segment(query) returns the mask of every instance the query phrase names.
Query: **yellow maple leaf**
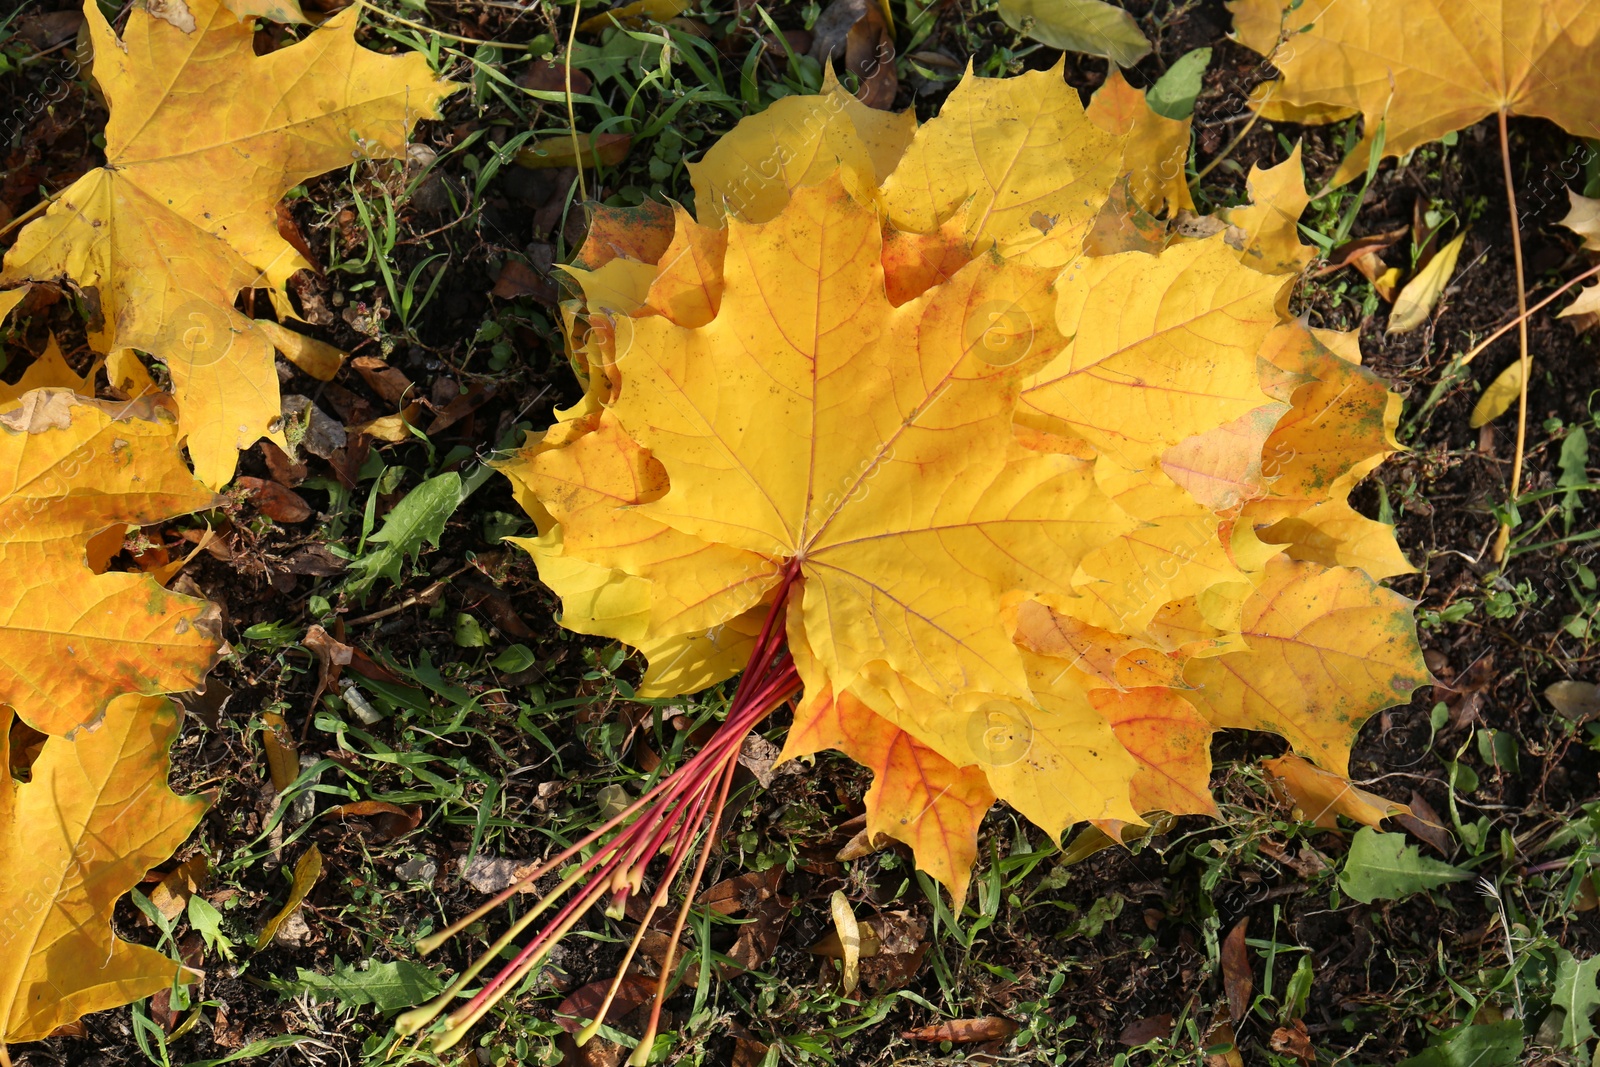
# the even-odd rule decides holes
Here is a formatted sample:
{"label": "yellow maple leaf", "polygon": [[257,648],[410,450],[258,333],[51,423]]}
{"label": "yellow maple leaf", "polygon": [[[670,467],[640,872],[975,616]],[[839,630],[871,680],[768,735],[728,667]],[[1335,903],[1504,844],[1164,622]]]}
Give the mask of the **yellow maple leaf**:
{"label": "yellow maple leaf", "polygon": [[1497,113],[1544,117],[1577,135],[1594,136],[1591,101],[1600,91],[1600,69],[1593,63],[1593,50],[1600,35],[1600,7],[1589,0],[1556,0],[1535,4],[1496,0],[1484,4],[1423,0],[1402,12],[1381,0],[1232,0],[1235,32],[1242,44],[1270,57],[1283,79],[1264,85],[1253,98],[1267,118],[1306,123],[1326,122],[1360,113],[1364,118],[1364,137],[1340,166],[1334,181],[1344,182],[1364,172],[1380,121],[1385,127],[1384,155],[1398,156]]}
{"label": "yellow maple leaf", "polygon": [[1260,384],[1255,352],[1279,320],[1278,305],[1290,280],[1243,269],[1220,233],[1205,240],[1175,245],[1157,255],[1135,252],[1076,260],[1058,278],[1057,326],[1073,342],[1026,383],[1017,419],[1026,426],[1081,437],[1109,460],[1134,471],[1158,466],[1169,448],[1272,401]]}
{"label": "yellow maple leaf", "polygon": [[965,78],[948,96],[938,116],[920,127],[881,189],[890,222],[896,229],[928,234],[963,207],[965,237],[976,251],[994,244],[1007,256],[1022,256],[1033,265],[1059,268],[1076,256],[1121,168],[1121,138],[1090,123],[1075,89],[1065,84],[1062,64],[1048,71],[1033,71],[1008,79]]}
{"label": "yellow maple leaf", "polygon": [[1216,814],[1216,807],[1209,791],[1211,726],[1183,696],[1182,660],[1139,640],[1055,613],[1037,601],[1024,601],[1017,607],[1016,640],[1024,652],[1037,699],[1046,702],[1081,693],[1110,725],[1118,741],[1139,765],[1130,782],[1130,804],[1141,813],[1164,811],[1176,814]]}
{"label": "yellow maple leaf", "polygon": [[110,922],[115,901],[169,855],[191,832],[207,805],[200,797],[178,797],[167,787],[168,749],[179,727],[178,709],[166,699],[123,695],[110,704],[100,725],[71,739],[47,739],[24,785],[9,779],[9,711],[0,705],[0,913],[7,918],[0,925],[0,1044],[39,1040],[84,1014],[128,1003],[170,987],[181,966],[156,950],[123,942],[114,935]]}
{"label": "yellow maple leaf", "polygon": [[[634,343],[623,364],[630,384],[611,408],[623,430],[664,465],[671,487],[636,510],[679,531],[777,562],[795,561],[806,580],[802,612],[808,638],[842,690],[868,662],[881,659],[932,693],[971,687],[1026,694],[1019,665],[995,616],[1000,589],[1016,580],[1061,584],[1063,577],[1036,575],[1028,557],[1043,551],[1069,568],[1100,538],[1118,533],[1125,522],[1094,485],[1088,465],[1071,457],[1028,452],[1013,442],[1009,415],[1027,361],[1043,362],[1065,342],[1049,322],[1054,301],[1038,271],[976,259],[945,284],[895,309],[887,303],[878,261],[881,231],[876,213],[856,204],[837,180],[798,190],[781,216],[761,226],[730,222],[720,316],[693,331],[656,316],[633,319]],[[950,568],[950,587],[930,591],[920,567]],[[1018,331],[998,339],[984,308]],[[777,583],[773,576],[747,584],[752,597]],[[728,564],[728,578],[746,579],[743,565]]]}
{"label": "yellow maple leaf", "polygon": [[1193,658],[1185,665],[1186,695],[1214,726],[1275,732],[1288,739],[1298,752],[1339,775],[1348,775],[1349,750],[1363,721],[1377,710],[1402,702],[1429,677],[1415,639],[1411,600],[1379,586],[1361,571],[1279,559],[1269,562],[1263,581],[1244,602],[1240,629],[1250,648],[1210,658]]}
{"label": "yellow maple leaf", "polygon": [[820,95],[783,97],[765,110],[745,120],[717,141],[689,171],[701,220],[714,223],[728,213],[749,222],[764,222],[776,216],[787,202],[791,191],[836,173],[856,192],[874,190],[892,172],[910,143],[917,126],[914,111],[896,114],[867,107],[839,84],[830,63],[825,65],[823,91]]}
{"label": "yellow maple leaf", "polygon": [[60,388],[84,396],[93,396],[93,374],[81,375],[74,371],[67,362],[53,334],[43,354],[29,364],[17,382],[9,385],[0,382],[0,412],[12,410],[20,404],[22,397],[33,390],[45,388]]}
{"label": "yellow maple leaf", "polygon": [[38,731],[63,735],[97,719],[113,696],[131,691],[151,695],[193,688],[205,673],[219,644],[205,621],[206,602],[164,591],[148,574],[93,572],[84,553],[92,536],[110,527],[147,524],[214,505],[215,496],[197,483],[183,462],[173,421],[155,409],[92,402],[60,389],[33,391],[0,420],[0,575],[0,698]]}
{"label": "yellow maple leaf", "polygon": [[[868,161],[861,134],[826,97],[794,98],[782,123],[761,115],[733,135],[738,154],[709,151],[701,218],[643,211],[635,236],[604,215],[574,274],[584,298],[565,312],[586,396],[504,468],[541,532],[524,543],[562,600],[565,626],[619,638],[647,653],[649,694],[670,695],[732,676],[744,662],[776,590],[792,579],[783,626],[803,691],[786,755],[836,746],[875,770],[868,824],[912,844],[919,865],[958,892],[965,884],[978,797],[999,796],[1050,834],[1087,819],[1114,835],[1149,811],[1211,813],[1209,739],[1215,727],[1242,725],[1229,678],[1272,675],[1303,652],[1265,602],[1284,590],[1322,589],[1335,623],[1306,608],[1306,630],[1389,685],[1379,694],[1324,676],[1254,713],[1256,728],[1277,729],[1323,760],[1414,677],[1409,605],[1348,565],[1384,572],[1393,531],[1348,509],[1347,489],[1393,449],[1394,397],[1354,362],[1351,341],[1285,324],[1288,278],[1246,265],[1252,248],[1295,248],[1297,160],[1260,177],[1236,238],[1131,240],[1137,251],[1084,255],[1083,236],[1102,223],[1125,136],[1096,129],[1054,71],[1003,81],[969,78],[888,166]],[[792,163],[742,204],[720,192],[756,152]],[[947,787],[969,798],[925,825],[922,807]],[[831,167],[817,162],[828,143],[844,144]]]}
{"label": "yellow maple leaf", "polygon": [[61,193],[43,216],[25,228],[5,258],[0,284],[68,279],[76,285],[98,288],[107,329],[95,342],[114,357],[136,348],[164,361],[171,374],[181,428],[200,479],[215,488],[231,479],[239,451],[265,436],[283,443],[275,428],[280,412],[271,340],[232,307],[239,290],[254,286],[277,294],[288,311],[284,287],[291,274],[309,265],[278,232],[274,205],[286,191],[309,178],[357,159],[403,156],[407,135],[417,119],[438,117],[438,102],[457,87],[435,80],[421,54],[390,58],[362,49],[354,41],[359,8],[346,9],[298,43],[266,56],[255,56],[252,29],[216,0],[185,0],[196,27],[189,33],[136,7],[119,39],[93,1],[84,5],[95,54],[94,73],[111,109],[105,135],[107,162]]}
{"label": "yellow maple leaf", "polygon": [[1242,262],[1267,273],[1299,273],[1313,257],[1314,249],[1300,242],[1297,222],[1312,199],[1305,188],[1300,146],[1298,142],[1287,160],[1271,168],[1253,165],[1246,182],[1251,204],[1226,211],[1228,243],[1240,252]]}

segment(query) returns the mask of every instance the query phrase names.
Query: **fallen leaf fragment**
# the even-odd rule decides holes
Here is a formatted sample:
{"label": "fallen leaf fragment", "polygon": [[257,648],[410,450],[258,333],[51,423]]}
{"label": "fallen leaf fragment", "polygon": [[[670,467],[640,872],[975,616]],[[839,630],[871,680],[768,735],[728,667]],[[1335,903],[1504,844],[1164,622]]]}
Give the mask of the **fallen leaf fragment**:
{"label": "fallen leaf fragment", "polygon": [[282,908],[271,917],[262,928],[255,942],[257,951],[270,945],[288,920],[298,912],[305,899],[320,878],[323,867],[323,860],[318,845],[312,844],[300,857],[295,866],[288,898]]}
{"label": "fallen leaf fragment", "polygon": [[1520,360],[1509,365],[1501,371],[1479,397],[1470,415],[1469,426],[1474,429],[1482,427],[1498,418],[1516,403],[1521,393],[1523,378],[1523,366]]}
{"label": "fallen leaf fragment", "polygon": [[[610,992],[613,982],[609,977],[580,987],[565,998],[555,1012],[557,1025],[569,1033],[576,1034],[595,1018]],[[607,1023],[615,1023],[637,1008],[652,1001],[656,992],[656,979],[640,974],[629,973],[623,976],[620,987],[607,1008],[603,1021]]]}
{"label": "fallen leaf fragment", "polygon": [[255,328],[263,332],[276,350],[307,374],[320,381],[332,381],[349,355],[330,344],[288,329],[270,320],[258,319],[254,321]]}
{"label": "fallen leaf fragment", "polygon": [[842,965],[841,980],[843,994],[847,997],[853,993],[859,981],[859,963],[862,949],[860,931],[848,899],[843,892],[835,890],[830,899],[830,909],[835,929],[842,951],[841,961]]}
{"label": "fallen leaf fragment", "polygon": [[1356,787],[1342,776],[1325,771],[1298,756],[1288,755],[1275,759],[1262,760],[1262,765],[1276,780],[1291,798],[1298,817],[1325,829],[1336,829],[1338,814],[1368,826],[1378,827],[1385,818],[1410,813],[1410,808]]}
{"label": "fallen leaf fragment", "polygon": [[[148,352],[167,363],[179,409],[180,425],[201,482],[216,489],[230,481],[239,451],[264,436],[283,443],[269,425],[280,415],[271,341],[232,305],[241,288],[265,288],[287,309],[286,284],[293,272],[311,265],[279,234],[273,205],[292,187],[352,158],[400,158],[415,121],[438,116],[438,103],[457,87],[434,79],[423,55],[381,56],[355,44],[359,7],[339,12],[302,41],[262,57],[253,52],[253,26],[215,0],[183,0],[196,27],[189,33],[139,7],[131,11],[120,40],[94,3],[84,5],[94,49],[94,75],[111,108],[106,133],[107,166],[92,171],[58,196],[43,217],[25,227],[6,256],[0,284],[60,279],[99,290],[107,332],[91,338],[100,350],[127,363],[131,348]],[[182,89],[174,92],[173,72],[182,70]]]}
{"label": "fallen leaf fragment", "polygon": [[[14,783],[4,769],[10,760],[0,757],[0,907],[7,917],[0,930],[0,1045],[37,1040],[84,1014],[128,1003],[168,987],[182,969],[160,952],[120,941],[110,928],[114,902],[175,849],[197,824],[206,805],[199,797],[178,797],[167,788],[168,749],[179,727],[176,706],[158,697],[122,696],[110,703],[98,728],[78,734],[74,740],[50,738],[33,766],[28,784]],[[0,708],[0,750],[6,746],[10,713]]]}
{"label": "fallen leaf fragment", "polygon": [[209,877],[209,862],[204,853],[198,853],[176,866],[149,893],[149,901],[169,922],[184,913],[189,897],[204,887]]}
{"label": "fallen leaf fragment", "polygon": [[92,535],[114,524],[138,526],[212,506],[216,497],[194,481],[178,452],[176,428],[161,412],[137,406],[100,404],[60,389],[30,392],[18,407],[0,417],[0,528],[8,531],[0,546],[0,696],[34,727],[59,736],[94,721],[114,696],[130,691],[151,695],[194,688],[207,669],[219,642],[210,633],[205,602],[166,592],[149,576],[131,573],[94,574],[85,563],[84,546]]}
{"label": "fallen leaf fragment", "polygon": [[280,794],[287,791],[300,774],[298,747],[281,714],[276,711],[263,712],[262,744],[266,754],[270,779],[275,790]]}
{"label": "fallen leaf fragment", "polygon": [[1568,719],[1580,724],[1600,718],[1600,688],[1593,683],[1574,680],[1560,680],[1547,687],[1544,694],[1556,711]]}
{"label": "fallen leaf fragment", "polygon": [[1249,961],[1246,939],[1249,921],[1247,917],[1238,922],[1225,938],[1221,947],[1220,958],[1225,991],[1231,1017],[1244,1018],[1248,1010],[1253,989],[1253,976]]}
{"label": "fallen leaf fragment", "polygon": [[581,133],[575,138],[568,133],[538,138],[528,147],[518,151],[514,158],[518,165],[532,169],[572,167],[615,166],[626,158],[632,142],[631,134],[599,134]]}
{"label": "fallen leaf fragment", "polygon": [[[1600,251],[1600,199],[1587,197],[1568,190],[1570,202],[1569,212],[1558,223],[1582,237],[1584,251]],[[0,309],[4,308],[3,297],[0,297]]]}
{"label": "fallen leaf fragment", "polygon": [[388,403],[398,405],[414,393],[415,387],[408,375],[379,358],[371,356],[359,356],[352,360],[351,364],[371,389],[382,399]]}
{"label": "fallen leaf fragment", "polygon": [[1016,1023],[1005,1017],[992,1015],[974,1019],[958,1019],[903,1032],[903,1039],[924,1042],[950,1042],[956,1044],[964,1044],[999,1041],[1009,1038],[1018,1028]]}
{"label": "fallen leaf fragment", "polygon": [[312,509],[298,493],[274,481],[241,475],[235,482],[238,487],[246,491],[258,510],[263,514],[277,522],[292,523],[302,522],[312,515]]}
{"label": "fallen leaf fragment", "polygon": [[1109,58],[1120,68],[1132,67],[1150,52],[1150,44],[1133,17],[1125,10],[1104,0],[1001,0],[997,8],[1007,25],[1053,48]]}
{"label": "fallen leaf fragment", "polygon": [[666,22],[680,15],[689,5],[687,0],[633,0],[633,1],[586,19],[579,23],[578,30],[585,33],[595,33],[615,27],[628,28],[637,28],[651,21]]}
{"label": "fallen leaf fragment", "polygon": [[1275,1028],[1269,1040],[1270,1047],[1278,1053],[1292,1057],[1308,1067],[1316,1063],[1317,1057],[1305,1024],[1302,1020],[1294,1019],[1291,1026]]}
{"label": "fallen leaf fragment", "polygon": [[1390,312],[1387,332],[1392,334],[1406,332],[1417,328],[1426,321],[1442,295],[1452,276],[1466,236],[1465,231],[1450,242],[1413,278],[1401,289]]}

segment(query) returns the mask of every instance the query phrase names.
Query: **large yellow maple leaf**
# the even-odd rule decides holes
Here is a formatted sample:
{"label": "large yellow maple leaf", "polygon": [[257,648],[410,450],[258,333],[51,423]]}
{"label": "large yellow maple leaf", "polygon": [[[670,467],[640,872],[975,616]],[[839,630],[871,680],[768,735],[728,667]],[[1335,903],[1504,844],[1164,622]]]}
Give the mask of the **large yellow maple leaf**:
{"label": "large yellow maple leaf", "polygon": [[1232,0],[1235,32],[1243,44],[1271,58],[1283,79],[1263,85],[1254,98],[1265,117],[1297,122],[1328,122],[1360,113],[1365,119],[1365,135],[1339,169],[1335,179],[1342,182],[1363,173],[1380,120],[1385,126],[1384,154],[1396,157],[1496,113],[1543,117],[1582,137],[1600,133],[1592,118],[1592,101],[1600,91],[1600,70],[1592,58],[1600,33],[1600,6],[1589,0],[1549,0],[1540,4],[1503,0],[1468,3],[1433,0],[1397,5],[1380,0]]}
{"label": "large yellow maple leaf", "polygon": [[55,388],[28,393],[14,409],[0,415],[0,669],[0,701],[12,706],[29,725],[49,734],[65,734],[96,720],[113,696],[129,692],[151,695],[194,688],[210,665],[219,643],[205,620],[206,602],[164,590],[147,574],[94,572],[85,553],[90,537],[111,527],[143,525],[212,506],[216,496],[197,483],[183,463],[172,418],[148,405],[117,405],[87,400]]}
{"label": "large yellow maple leaf", "polygon": [[[1086,819],[1113,831],[1152,810],[1210,814],[1208,737],[1241,717],[1196,689],[1207,663],[1225,668],[1213,686],[1257,668],[1271,695],[1250,720],[1333,764],[1363,718],[1426,676],[1410,659],[1409,606],[1352,568],[1405,569],[1389,530],[1348,510],[1347,490],[1393,448],[1392,395],[1285,315],[1286,273],[1297,258],[1294,159],[1252,186],[1260,201],[1229,233],[1198,241],[1141,235],[1138,251],[1087,255],[1080,250],[1124,158],[1115,135],[1094,128],[1055,72],[994,83],[969,78],[943,113],[876,158],[839,99],[794,97],[782,117],[756,116],[708,154],[696,182],[706,223],[653,211],[628,240],[604,217],[575,274],[584,298],[567,319],[586,395],[505,468],[541,533],[526,542],[573,630],[616,637],[647,653],[650,695],[681,693],[733,675],[752,647],[774,590],[788,575],[787,642],[804,688],[784,756],[837,747],[874,770],[867,824],[912,846],[918,865],[961,894],[982,810],[998,795],[1051,834]],[[1253,644],[1284,629],[1261,597],[1298,587],[1338,589],[1345,620],[1385,627],[1390,646],[1348,634],[1346,666],[1388,683],[1383,693],[1299,685]],[[731,195],[737,176],[761,158],[779,161],[755,195]],[[1340,709],[1327,724],[1301,705],[1326,697]],[[1319,637],[1342,629],[1309,618]]]}
{"label": "large yellow maple leaf", "polygon": [[168,749],[178,730],[179,714],[170,700],[124,695],[111,703],[100,725],[71,739],[49,738],[31,767],[29,781],[21,785],[9,777],[10,712],[0,705],[0,915],[0,1045],[36,1040],[87,1013],[125,1004],[167,988],[180,973],[180,966],[158,951],[120,941],[110,926],[115,901],[172,852],[197,824],[206,805],[200,797],[178,797],[167,787]]}
{"label": "large yellow maple leaf", "polygon": [[232,306],[242,288],[269,289],[288,312],[284,283],[308,262],[279,234],[274,206],[289,189],[311,177],[357,160],[400,156],[415,121],[438,116],[438,102],[457,87],[435,79],[421,54],[389,58],[356,45],[357,7],[337,14],[303,41],[263,57],[254,54],[253,29],[218,0],[185,0],[194,28],[188,32],[136,6],[120,40],[92,0],[84,8],[95,52],[94,75],[111,109],[105,135],[107,162],[61,193],[42,218],[26,226],[5,258],[0,284],[67,281],[98,289],[106,327],[96,342],[116,361],[137,348],[167,363],[184,435],[199,478],[214,488],[227,483],[235,469],[237,452],[265,436],[282,442],[275,425],[280,413],[272,343]]}

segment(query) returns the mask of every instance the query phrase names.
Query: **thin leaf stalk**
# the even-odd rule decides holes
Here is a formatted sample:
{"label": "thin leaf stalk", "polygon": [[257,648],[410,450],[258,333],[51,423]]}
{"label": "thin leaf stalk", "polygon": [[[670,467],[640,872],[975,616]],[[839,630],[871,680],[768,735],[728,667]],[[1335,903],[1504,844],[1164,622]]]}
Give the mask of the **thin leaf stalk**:
{"label": "thin leaf stalk", "polygon": [[[1504,183],[1507,195],[1517,290],[1520,380],[1518,403],[1518,417],[1513,460],[1510,500],[1514,504],[1520,492],[1521,475],[1526,443],[1527,405],[1531,363],[1527,320],[1528,316],[1524,264],[1520,235],[1520,223],[1514,187],[1508,132],[1508,111],[1503,106],[1497,114]],[[1511,532],[1511,522],[1503,520],[1497,535],[1493,551],[1493,562],[1500,563],[1505,560]]]}
{"label": "thin leaf stalk", "polygon": [[[445,1029],[432,1039],[433,1050],[441,1053],[459,1042],[479,1020],[541,964],[593,906],[608,899],[607,913],[620,918],[630,894],[641,892],[648,866],[657,856],[671,855],[600,1009],[576,1039],[582,1044],[599,1031],[653,918],[664,905],[703,832],[708,842],[718,834],[745,737],[777,708],[798,694],[802,683],[785,646],[783,622],[786,601],[800,571],[793,562],[785,570],[721,726],[698,753],[621,812],[442,931],[418,942],[419,952],[431,952],[539,880],[555,872],[585,851],[594,850],[472,963],[432,1002],[402,1015],[395,1023],[397,1032],[408,1036],[432,1024],[503,950],[575,887],[579,890],[551,916],[528,943],[466,1002],[445,1016]],[[659,1029],[661,1010],[672,978],[677,946],[706,868],[710,848],[700,848],[660,968],[650,1022],[629,1063],[644,1063]]]}

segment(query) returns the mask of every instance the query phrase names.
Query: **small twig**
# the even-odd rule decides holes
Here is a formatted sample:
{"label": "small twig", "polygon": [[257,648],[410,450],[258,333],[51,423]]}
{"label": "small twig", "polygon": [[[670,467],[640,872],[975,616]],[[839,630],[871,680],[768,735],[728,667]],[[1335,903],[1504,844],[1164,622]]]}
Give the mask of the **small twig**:
{"label": "small twig", "polygon": [[382,619],[426,601],[438,593],[453,580],[471,569],[473,565],[469,563],[451,574],[434,582],[420,592],[411,595],[401,602],[362,617],[345,621],[346,626],[360,625]]}
{"label": "small twig", "polygon": [[1252,113],[1247,124],[1225,148],[1204,167],[1197,172],[1194,181],[1196,187],[1212,170],[1229,157],[1249,134],[1260,117],[1260,111],[1258,107]]}
{"label": "small twig", "polygon": [[1573,287],[1591,278],[1600,273],[1600,264],[1596,264],[1588,270],[1568,281],[1540,302],[1527,309],[1526,313],[1522,314],[1498,328],[1461,358],[1460,365],[1466,366],[1487,347],[1513,328],[1524,322],[1530,317],[1560,297]]}

